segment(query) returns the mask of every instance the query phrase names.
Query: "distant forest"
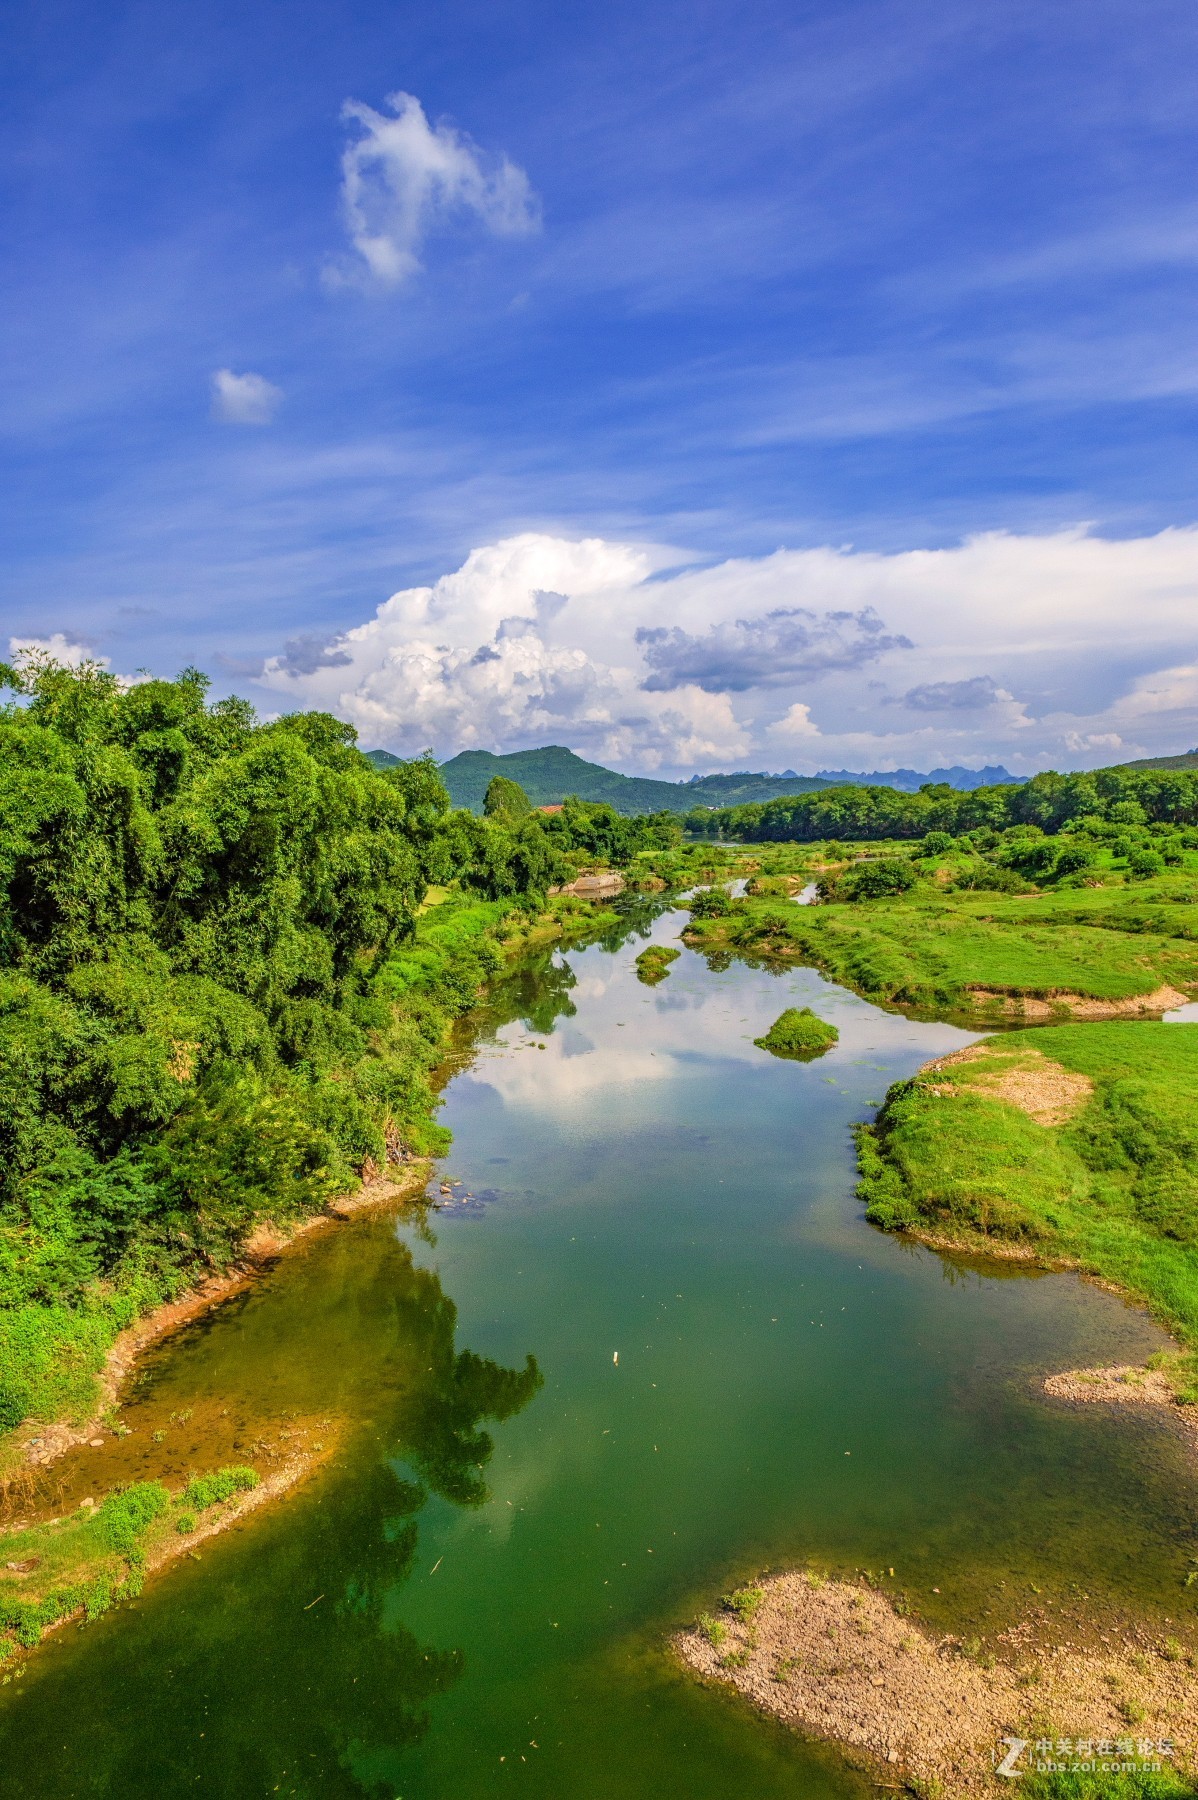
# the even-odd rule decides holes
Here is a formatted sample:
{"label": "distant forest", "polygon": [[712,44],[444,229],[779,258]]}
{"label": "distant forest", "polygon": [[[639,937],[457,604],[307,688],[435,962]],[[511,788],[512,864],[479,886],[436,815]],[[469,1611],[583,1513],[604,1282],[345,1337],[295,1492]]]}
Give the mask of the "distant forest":
{"label": "distant forest", "polygon": [[[519,783],[534,806],[557,804],[569,796],[610,805],[626,817],[663,811],[683,814],[698,806],[719,808],[768,801],[850,783],[881,786],[914,793],[926,782],[944,782],[961,789],[1019,781],[1001,766],[975,771],[956,766],[924,774],[911,770],[865,773],[826,771],[814,776],[743,772],[711,775],[681,783],[624,775],[587,761],[561,745],[499,755],[485,751],[464,751],[441,766],[440,774],[454,805],[481,813],[491,779],[500,775]],[[377,750],[366,753],[376,767],[385,768],[400,761],[389,752]]]}

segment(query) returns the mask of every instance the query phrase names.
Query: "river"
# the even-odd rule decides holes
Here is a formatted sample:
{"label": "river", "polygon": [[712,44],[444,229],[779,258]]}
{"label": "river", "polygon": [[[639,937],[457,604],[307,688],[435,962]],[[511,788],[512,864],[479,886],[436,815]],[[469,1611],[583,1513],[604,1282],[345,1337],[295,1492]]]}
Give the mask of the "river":
{"label": "river", "polygon": [[[711,968],[688,950],[656,989],[638,982],[632,961],[647,940],[674,943],[685,915],[669,911],[586,948],[533,955],[496,986],[448,1085],[443,1118],[455,1135],[443,1172],[466,1195],[421,1215],[363,1216],[295,1247],[267,1280],[149,1356],[127,1407],[126,1457],[160,1431],[179,1468],[211,1465],[216,1441],[243,1449],[264,1421],[327,1418],[337,1455],[296,1493],[153,1580],[137,1603],[54,1638],[0,1694],[0,1795],[27,1800],[384,1796],[388,1800],[640,1800],[846,1798],[869,1790],[832,1750],[803,1743],[681,1675],[668,1651],[669,1631],[754,1572],[809,1560],[834,1570],[888,1568],[920,1617],[982,1636],[1023,1613],[1078,1598],[1170,1616],[1198,1533],[1193,1485],[1174,1439],[1147,1416],[1116,1420],[1044,1401],[1037,1381],[1047,1369],[1142,1356],[1162,1340],[1142,1315],[1074,1277],[968,1266],[873,1231],[855,1199],[851,1123],[869,1115],[889,1084],[968,1038],[954,1027],[888,1015],[805,969]],[[776,1060],[753,1045],[781,1010],[808,1003],[840,1028],[837,1048],[812,1064]]]}

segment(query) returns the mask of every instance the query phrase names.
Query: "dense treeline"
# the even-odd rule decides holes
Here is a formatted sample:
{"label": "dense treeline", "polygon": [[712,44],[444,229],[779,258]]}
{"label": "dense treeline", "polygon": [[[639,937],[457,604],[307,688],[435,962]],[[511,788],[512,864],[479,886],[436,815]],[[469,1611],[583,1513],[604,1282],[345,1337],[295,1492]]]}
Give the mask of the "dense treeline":
{"label": "dense treeline", "polygon": [[[439,1143],[427,1079],[451,1015],[469,1003],[499,955],[479,934],[513,903],[535,907],[586,858],[624,859],[662,834],[600,806],[482,819],[453,809],[430,757],[375,771],[356,749],[353,729],[325,714],[300,714],[264,724],[237,698],[209,704],[202,674],[125,686],[94,665],[70,670],[36,657],[0,675],[16,696],[0,713],[0,1430],[86,1391],[86,1373],[116,1326],[180,1286],[196,1268],[228,1263],[258,1219],[295,1217],[353,1182],[364,1167]],[[430,884],[453,885],[479,928],[414,947],[415,920]]]}
{"label": "dense treeline", "polygon": [[1034,826],[1051,835],[1068,826],[1097,821],[1132,827],[1149,824],[1191,825],[1198,822],[1198,771],[1113,769],[1066,775],[1046,771],[1025,784],[957,791],[946,784],[926,785],[913,795],[882,787],[844,786],[769,802],[710,811],[699,807],[685,816],[684,825],[691,834],[750,842],[791,841],[914,839],[942,831],[954,837],[984,829],[1000,831],[1016,826]]}

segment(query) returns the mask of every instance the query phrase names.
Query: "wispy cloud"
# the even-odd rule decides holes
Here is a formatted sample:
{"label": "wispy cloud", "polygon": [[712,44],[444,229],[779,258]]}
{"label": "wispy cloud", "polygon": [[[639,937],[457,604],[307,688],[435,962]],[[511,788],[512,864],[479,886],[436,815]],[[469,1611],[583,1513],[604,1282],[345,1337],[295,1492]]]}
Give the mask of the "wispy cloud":
{"label": "wispy cloud", "polygon": [[263,426],[271,422],[283,397],[282,390],[261,375],[253,372],[238,374],[227,368],[221,368],[213,374],[213,415],[223,422],[251,426]]}
{"label": "wispy cloud", "polygon": [[342,156],[342,203],[347,230],[360,262],[355,270],[334,264],[326,273],[335,284],[358,276],[391,288],[400,285],[420,269],[420,247],[429,233],[470,215],[496,236],[523,236],[539,229],[541,207],[525,172],[503,155],[489,158],[467,137],[445,122],[431,126],[418,99],[399,91],[386,99],[392,117],[356,100],[345,102],[342,119],[360,128],[361,135],[347,144]]}

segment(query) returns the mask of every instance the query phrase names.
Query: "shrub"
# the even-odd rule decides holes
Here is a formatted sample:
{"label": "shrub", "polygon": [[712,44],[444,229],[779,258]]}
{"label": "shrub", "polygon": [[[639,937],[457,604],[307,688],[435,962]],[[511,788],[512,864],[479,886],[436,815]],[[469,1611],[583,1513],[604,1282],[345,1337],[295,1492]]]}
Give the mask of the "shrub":
{"label": "shrub", "polygon": [[1095,860],[1094,851],[1088,846],[1077,842],[1066,846],[1058,853],[1053,872],[1057,876],[1073,874],[1093,867]]}
{"label": "shrub", "polygon": [[1128,857],[1128,869],[1135,879],[1147,879],[1161,873],[1165,866],[1164,858],[1156,850],[1144,847],[1134,850]]}
{"label": "shrub", "polygon": [[731,902],[725,889],[714,887],[699,892],[688,904],[692,918],[710,918],[727,916],[731,910]]}
{"label": "shrub", "polygon": [[126,1556],[137,1551],[139,1539],[148,1527],[169,1506],[169,1493],[159,1481],[140,1483],[118,1490],[106,1497],[96,1514],[95,1527],[101,1538],[112,1549]]}
{"label": "shrub", "polygon": [[820,895],[827,900],[857,902],[894,896],[909,891],[915,884],[917,877],[907,861],[896,858],[874,859],[852,865],[834,883],[820,883]]}
{"label": "shrub", "polygon": [[250,1490],[258,1485],[259,1477],[253,1469],[245,1466],[230,1466],[207,1475],[190,1478],[180,1499],[184,1505],[201,1511],[212,1505],[226,1501],[239,1491]]}

